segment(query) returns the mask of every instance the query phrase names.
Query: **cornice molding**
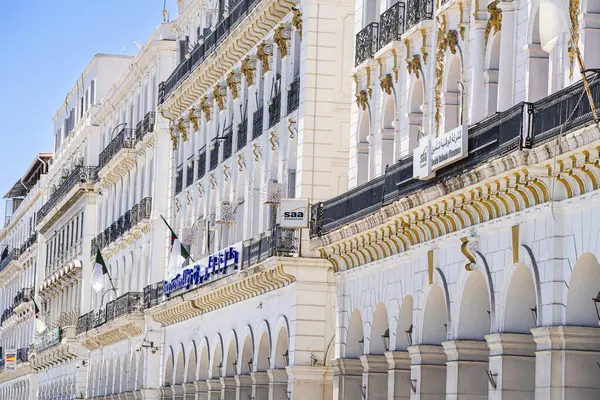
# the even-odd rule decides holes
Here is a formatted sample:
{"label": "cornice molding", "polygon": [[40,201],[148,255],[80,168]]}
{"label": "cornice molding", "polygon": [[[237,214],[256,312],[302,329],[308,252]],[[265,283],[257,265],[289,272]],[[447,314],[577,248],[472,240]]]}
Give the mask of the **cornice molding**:
{"label": "cornice molding", "polygon": [[142,334],[145,324],[144,314],[140,313],[132,313],[124,316],[93,329],[83,334],[79,335],[78,339],[82,345],[90,351],[111,345],[120,341],[133,338]]}

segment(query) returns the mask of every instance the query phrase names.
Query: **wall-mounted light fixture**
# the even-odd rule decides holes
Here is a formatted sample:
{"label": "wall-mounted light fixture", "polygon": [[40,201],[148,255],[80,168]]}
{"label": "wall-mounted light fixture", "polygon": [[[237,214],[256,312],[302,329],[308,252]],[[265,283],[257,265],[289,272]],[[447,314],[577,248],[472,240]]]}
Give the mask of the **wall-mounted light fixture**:
{"label": "wall-mounted light fixture", "polygon": [[384,332],[383,336],[382,334],[381,336],[385,351],[389,351],[389,340],[390,342],[389,328]]}
{"label": "wall-mounted light fixture", "polygon": [[407,337],[408,345],[411,346],[412,346],[413,342],[412,339],[413,325],[411,324],[408,330],[405,331]]}
{"label": "wall-mounted light fixture", "polygon": [[497,389],[496,377],[499,375],[496,373],[492,373],[492,371],[490,370],[486,370],[486,375],[487,373],[488,379],[490,384],[494,390]]}

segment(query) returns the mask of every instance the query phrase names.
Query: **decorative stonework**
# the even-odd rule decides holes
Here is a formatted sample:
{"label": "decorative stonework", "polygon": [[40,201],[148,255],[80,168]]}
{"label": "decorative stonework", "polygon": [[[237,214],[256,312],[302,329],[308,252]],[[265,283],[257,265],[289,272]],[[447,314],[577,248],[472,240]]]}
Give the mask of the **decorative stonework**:
{"label": "decorative stonework", "polygon": [[118,319],[87,332],[79,336],[80,342],[89,350],[94,350],[128,339],[141,335],[143,331],[144,323],[144,318],[140,312],[135,314],[128,314]]}
{"label": "decorative stonework", "polygon": [[383,91],[388,95],[392,94],[393,85],[392,76],[391,74],[386,74],[380,77],[380,86]]}
{"label": "decorative stonework", "polygon": [[293,13],[292,24],[297,31],[298,31],[300,38],[301,40],[302,38],[302,31],[303,25],[302,14],[300,10],[294,7],[292,7]]}
{"label": "decorative stonework", "polygon": [[279,49],[282,58],[288,56],[288,41],[291,37],[291,31],[289,27],[279,26],[275,31],[273,40],[277,45]]}
{"label": "decorative stonework", "polygon": [[199,107],[204,114],[207,122],[211,120],[211,106],[210,106],[208,101],[207,96],[202,97]]}
{"label": "decorative stonework", "polygon": [[250,88],[254,83],[254,73],[256,69],[256,60],[248,56],[243,61],[242,59],[241,68],[241,73],[245,76],[247,84]]}
{"label": "decorative stonework", "polygon": [[193,106],[189,111],[188,116],[189,121],[191,122],[193,126],[194,132],[198,132],[199,128],[199,124],[198,117],[196,114],[196,111]]}
{"label": "decorative stonework", "polygon": [[233,99],[237,99],[239,96],[238,90],[238,86],[240,82],[240,78],[238,74],[235,73],[235,71],[231,71],[228,76],[226,82],[226,84],[230,91]]}
{"label": "decorative stonework", "polygon": [[225,91],[223,87],[219,84],[217,84],[214,89],[213,94],[214,99],[220,112],[225,108],[224,95],[226,93],[222,93]]}
{"label": "decorative stonework", "polygon": [[241,277],[238,276],[215,288],[213,284],[208,288],[200,287],[198,295],[180,296],[168,300],[152,312],[152,318],[164,326],[170,325],[243,301],[286,286],[294,282],[296,278],[292,275],[285,272],[282,264],[271,269],[263,270],[255,273],[251,271],[258,271],[258,266],[240,273]]}
{"label": "decorative stonework", "polygon": [[177,129],[178,131],[181,135],[182,141],[185,142],[187,141],[188,137],[187,127],[185,126],[185,122],[184,118],[180,118],[177,123]]}
{"label": "decorative stonework", "polygon": [[421,78],[420,77],[421,66],[419,53],[412,56],[406,59],[407,69],[409,73],[410,74],[414,74],[417,79]]}
{"label": "decorative stonework", "polygon": [[356,104],[364,111],[366,110],[368,102],[368,95],[367,91],[363,89],[363,90],[358,91],[360,92],[354,96],[356,96]]}
{"label": "decorative stonework", "polygon": [[262,75],[263,75],[270,70],[270,57],[273,53],[273,45],[268,43],[264,43],[259,44],[257,48],[257,57],[261,62],[262,67],[261,70]]}
{"label": "decorative stonework", "polygon": [[569,35],[570,38],[568,44],[569,66],[569,78],[572,79],[573,77],[574,65],[574,61],[576,54],[580,35],[579,26],[579,12],[580,0],[569,0],[569,14],[571,25],[571,29],[572,35]]}
{"label": "decorative stonework", "polygon": [[493,34],[501,30],[502,22],[502,17],[501,10],[498,8],[499,0],[495,0],[489,4],[487,8],[489,15],[484,35],[485,43],[486,47],[488,42],[490,34]]}

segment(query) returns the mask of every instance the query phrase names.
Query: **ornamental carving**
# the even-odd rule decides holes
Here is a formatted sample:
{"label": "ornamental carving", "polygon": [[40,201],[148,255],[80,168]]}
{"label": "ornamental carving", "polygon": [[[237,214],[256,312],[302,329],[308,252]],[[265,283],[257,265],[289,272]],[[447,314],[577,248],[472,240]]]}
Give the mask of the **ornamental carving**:
{"label": "ornamental carving", "polygon": [[201,111],[204,112],[206,121],[210,121],[211,117],[211,108],[209,104],[206,96],[202,97],[202,98],[199,106]]}
{"label": "ornamental carving", "polygon": [[364,89],[354,96],[356,96],[356,103],[363,111],[367,109],[366,108],[368,103],[368,92]]}
{"label": "ornamental carving", "polygon": [[227,81],[226,79],[226,84],[230,91],[234,100],[238,98],[239,96],[238,89],[238,85],[240,82],[240,77],[233,71],[231,71],[228,76]]}
{"label": "ornamental carving", "polygon": [[435,85],[435,91],[434,95],[435,111],[434,115],[436,136],[438,135],[441,116],[441,93],[443,86],[443,81],[444,63],[445,53],[448,47],[448,40],[445,33],[446,27],[446,17],[442,14],[438,19],[438,23],[436,61],[435,78],[436,76]]}
{"label": "ornamental carving", "polygon": [[498,7],[499,0],[495,0],[489,4],[487,8],[489,16],[486,27],[484,36],[486,47],[489,37],[490,33],[493,34],[501,30],[502,20],[501,10]]}
{"label": "ornamental carving", "polygon": [[243,153],[239,153],[237,159],[238,169],[240,172],[244,170],[246,166],[245,159]]}
{"label": "ornamental carving", "polygon": [[291,31],[289,27],[280,26],[275,30],[274,37],[274,41],[277,45],[280,51],[282,58],[288,55],[288,41],[291,37]]}
{"label": "ornamental carving", "polygon": [[217,84],[213,92],[214,101],[215,100],[219,109],[219,112],[223,110],[225,106],[224,98],[223,89],[220,85],[221,84]]}
{"label": "ornamental carving", "polygon": [[259,160],[261,155],[261,151],[260,146],[256,143],[254,143],[253,146],[252,150],[254,157],[255,161],[257,161]]}
{"label": "ornamental carving", "polygon": [[395,79],[396,83],[398,82],[399,78],[399,72],[398,63],[397,50],[394,48],[392,48],[391,51],[394,63],[392,71],[394,72]]}
{"label": "ornamental carving", "polygon": [[569,68],[569,78],[572,79],[573,78],[574,64],[574,59],[578,50],[577,48],[580,34],[579,31],[579,24],[578,20],[580,0],[569,0],[569,15],[571,23],[571,33],[570,38],[568,44]]}
{"label": "ornamental carving", "polygon": [[254,82],[254,72],[256,68],[256,60],[249,57],[246,57],[243,61],[242,59],[241,68],[241,73],[245,76],[248,86],[252,86]]}
{"label": "ornamental carving", "polygon": [[416,54],[406,59],[407,67],[409,74],[413,73],[418,80],[420,77],[421,63],[419,54]]}
{"label": "ornamental carving", "polygon": [[262,67],[262,71],[261,71],[263,75],[270,70],[270,57],[273,53],[273,48],[272,44],[265,43],[259,44],[257,48],[257,57],[261,62]]}
{"label": "ornamental carving", "polygon": [[277,131],[273,131],[270,133],[270,137],[269,139],[271,146],[271,148],[274,152],[277,148],[279,143],[277,136],[278,138],[278,133]]}
{"label": "ornamental carving", "polygon": [[214,173],[213,173],[209,175],[209,181],[212,189],[215,189],[216,187],[216,177]]}
{"label": "ornamental carving", "polygon": [[426,50],[426,35],[427,33],[425,29],[421,29],[420,31],[422,36],[422,44],[421,51],[424,64],[428,64],[427,63],[428,52]]}
{"label": "ornamental carving", "polygon": [[300,10],[296,8],[292,7],[293,13],[292,24],[298,32],[301,40],[302,38],[302,31],[303,25],[302,14]]}
{"label": "ornamental carving", "polygon": [[456,54],[456,51],[459,43],[458,42],[458,34],[456,30],[449,30],[446,36],[446,37],[448,48],[452,54]]}
{"label": "ornamental carving", "polygon": [[199,129],[199,124],[198,117],[196,114],[196,110],[192,107],[189,112],[188,117],[189,121],[191,122],[193,126],[194,132],[197,132]]}
{"label": "ornamental carving", "polygon": [[186,142],[188,138],[187,127],[186,129],[184,118],[180,118],[177,123],[177,130],[180,132],[182,139],[183,142]]}
{"label": "ornamental carving", "polygon": [[171,137],[173,151],[176,151],[178,148],[178,137],[176,132],[175,131],[174,126],[171,125],[169,129],[170,133],[170,139]]}
{"label": "ornamental carving", "polygon": [[227,183],[230,180],[231,176],[230,171],[229,173],[230,167],[228,164],[224,164],[223,167],[223,171],[224,179]]}
{"label": "ornamental carving", "polygon": [[392,75],[388,73],[380,77],[380,85],[382,89],[387,95],[391,95],[392,93],[393,86]]}

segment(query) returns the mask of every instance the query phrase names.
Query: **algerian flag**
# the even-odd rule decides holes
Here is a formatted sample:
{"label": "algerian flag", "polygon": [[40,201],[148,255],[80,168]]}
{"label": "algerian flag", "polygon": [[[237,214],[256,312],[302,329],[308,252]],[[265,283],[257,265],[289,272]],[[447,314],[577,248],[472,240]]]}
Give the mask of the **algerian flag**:
{"label": "algerian flag", "polygon": [[37,333],[40,334],[46,330],[47,326],[43,321],[39,319],[39,308],[35,300],[33,300],[34,306],[35,324],[35,328]]}
{"label": "algerian flag", "polygon": [[109,273],[108,272],[106,265],[99,249],[97,249],[96,257],[95,260],[95,264],[92,277],[92,287],[94,291],[98,293],[103,289],[104,285],[104,275]]}
{"label": "algerian flag", "polygon": [[550,53],[555,46],[562,33],[569,33],[569,26],[568,19],[569,17],[567,1],[565,0],[540,0],[539,11],[539,30],[541,46],[545,52]]}
{"label": "algerian flag", "polygon": [[189,256],[187,249],[185,247],[180,241],[175,233],[169,228],[171,231],[171,249],[169,258],[168,269],[168,276],[173,275],[176,271],[180,269],[182,265]]}

